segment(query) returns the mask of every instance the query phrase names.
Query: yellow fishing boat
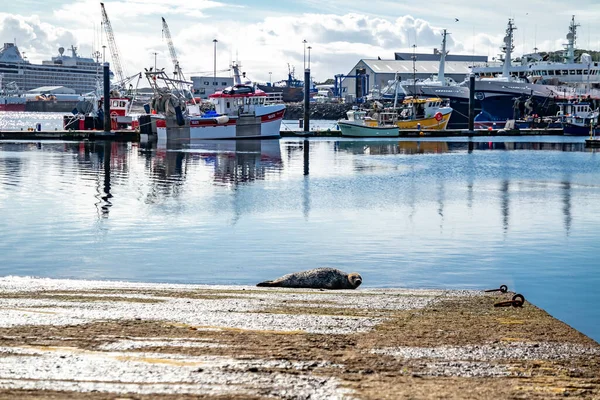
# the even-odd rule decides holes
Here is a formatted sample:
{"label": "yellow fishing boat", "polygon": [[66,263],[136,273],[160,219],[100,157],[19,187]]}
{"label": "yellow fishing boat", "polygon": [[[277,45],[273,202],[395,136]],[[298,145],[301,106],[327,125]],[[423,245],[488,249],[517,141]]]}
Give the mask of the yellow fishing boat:
{"label": "yellow fishing boat", "polygon": [[413,98],[409,97],[404,100],[398,111],[398,119],[397,124],[399,129],[420,130],[445,130],[450,119],[453,110],[449,105],[448,99],[434,98]]}

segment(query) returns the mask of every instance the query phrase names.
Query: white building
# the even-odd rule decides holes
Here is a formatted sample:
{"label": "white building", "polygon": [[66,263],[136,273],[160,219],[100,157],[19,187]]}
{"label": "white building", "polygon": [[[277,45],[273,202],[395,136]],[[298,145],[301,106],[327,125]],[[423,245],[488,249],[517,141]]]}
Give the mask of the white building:
{"label": "white building", "polygon": [[193,92],[194,96],[198,98],[207,99],[209,95],[222,90],[227,87],[233,85],[233,77],[223,77],[203,76],[198,77],[191,77],[193,84]]}
{"label": "white building", "polygon": [[[341,81],[341,97],[345,98],[350,97],[354,99],[358,97],[363,97],[371,92],[374,88],[381,89],[388,85],[388,82],[394,80],[397,73],[401,81],[425,79],[430,78],[437,75],[439,71],[439,55],[437,60],[427,60],[419,61],[419,54],[416,54],[416,61],[410,60],[392,60],[370,59],[361,59],[347,74]],[[470,72],[470,68],[478,61],[451,61],[451,57],[447,56],[445,64],[445,78],[451,78],[457,82],[463,82]]]}

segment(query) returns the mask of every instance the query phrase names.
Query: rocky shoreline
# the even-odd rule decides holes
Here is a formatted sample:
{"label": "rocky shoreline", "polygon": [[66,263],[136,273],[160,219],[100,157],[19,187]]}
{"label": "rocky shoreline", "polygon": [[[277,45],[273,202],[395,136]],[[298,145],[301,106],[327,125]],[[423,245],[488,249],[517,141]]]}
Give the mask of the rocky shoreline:
{"label": "rocky shoreline", "polygon": [[[338,120],[346,117],[346,112],[352,108],[353,104],[337,103],[310,103],[310,118],[317,120]],[[304,103],[286,103],[286,109],[284,119],[289,120],[298,120],[304,117]]]}

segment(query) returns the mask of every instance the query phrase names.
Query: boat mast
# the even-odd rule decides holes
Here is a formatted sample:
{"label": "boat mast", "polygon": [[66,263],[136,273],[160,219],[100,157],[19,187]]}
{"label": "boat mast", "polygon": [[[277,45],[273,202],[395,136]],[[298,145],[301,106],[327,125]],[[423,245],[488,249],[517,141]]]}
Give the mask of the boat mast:
{"label": "boat mast", "polygon": [[565,63],[575,63],[575,52],[574,54],[576,39],[576,30],[580,25],[575,23],[574,16],[573,14],[572,18],[571,23],[569,27],[569,32],[566,37],[568,41],[566,45],[565,56]]}
{"label": "boat mast", "polygon": [[442,47],[440,55],[440,60],[438,76],[438,81],[441,82],[442,86],[445,86],[445,59],[447,54],[446,50],[446,46],[447,32],[445,28],[443,31],[443,36]]}
{"label": "boat mast", "polygon": [[504,50],[504,60],[502,77],[507,78],[507,79],[511,77],[511,72],[510,74],[511,66],[511,62],[512,50],[514,49],[513,38],[513,32],[517,29],[514,25],[513,19],[509,19],[508,26],[506,31],[506,35],[504,39],[504,45],[502,49]]}
{"label": "boat mast", "polygon": [[[395,84],[394,99],[394,103],[393,107],[395,111],[396,110],[397,104],[398,88],[399,84],[398,77],[398,72],[396,72],[395,75]],[[0,81],[1,83],[1,79]]]}
{"label": "boat mast", "polygon": [[239,63],[238,65],[235,61],[232,65],[233,74],[234,82],[234,86],[243,84],[242,83],[241,76],[239,70]]}

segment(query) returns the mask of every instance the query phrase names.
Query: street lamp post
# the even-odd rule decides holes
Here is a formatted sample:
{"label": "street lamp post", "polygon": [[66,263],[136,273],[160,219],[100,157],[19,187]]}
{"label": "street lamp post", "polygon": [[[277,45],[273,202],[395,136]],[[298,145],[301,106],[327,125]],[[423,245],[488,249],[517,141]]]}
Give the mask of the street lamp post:
{"label": "street lamp post", "polygon": [[310,70],[310,52],[311,46],[308,47],[309,51],[309,66],[307,69],[306,60],[306,47],[307,41],[303,39],[304,49],[304,109],[303,124],[305,135],[310,131]]}
{"label": "street lamp post", "polygon": [[270,80],[269,81],[271,87],[272,85],[272,72],[269,72]]}
{"label": "street lamp post", "polygon": [[213,78],[216,82],[216,54],[217,44],[218,40],[216,39],[213,40],[214,46],[214,73]]}
{"label": "street lamp post", "polygon": [[156,72],[157,66],[157,55],[158,53],[156,52],[151,53],[154,55],[154,69]]}
{"label": "street lamp post", "polygon": [[303,64],[303,68],[306,69],[306,47],[307,41],[305,40],[303,40],[304,48]]}

